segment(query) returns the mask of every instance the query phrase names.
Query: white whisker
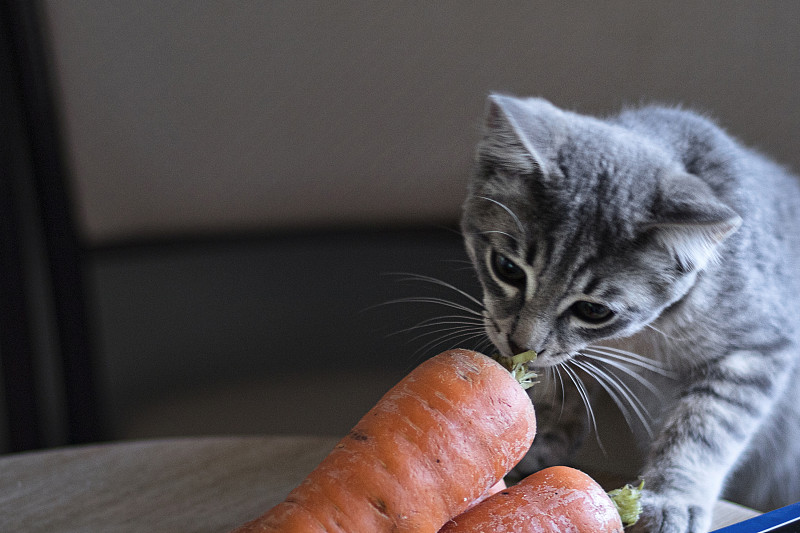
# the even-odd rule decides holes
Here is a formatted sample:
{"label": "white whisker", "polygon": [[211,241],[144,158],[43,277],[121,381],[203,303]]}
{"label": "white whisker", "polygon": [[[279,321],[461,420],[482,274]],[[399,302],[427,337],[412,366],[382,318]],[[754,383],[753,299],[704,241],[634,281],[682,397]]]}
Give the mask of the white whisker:
{"label": "white whisker", "polygon": [[372,307],[375,307],[400,303],[432,303],[459,310],[472,315],[483,318],[483,314],[463,305],[443,298],[433,297],[408,297],[391,300]]}
{"label": "white whisker", "polygon": [[561,364],[549,368],[553,375],[554,390],[553,393],[554,401],[558,388],[561,392],[561,403],[560,401],[561,408],[559,414],[559,421],[563,415],[563,411],[565,404],[565,387],[561,372]]}
{"label": "white whisker", "polygon": [[492,341],[486,336],[484,331],[484,339],[476,345],[475,350],[481,353],[485,353],[488,349],[493,347]]}
{"label": "white whisker", "polygon": [[474,263],[470,260],[460,260],[455,259],[451,260],[446,260],[446,262],[456,265],[452,270],[460,272],[469,270],[470,271],[475,272]]}
{"label": "white whisker", "polygon": [[523,235],[526,233],[524,227],[521,222],[519,218],[511,209],[501,202],[491,198],[483,196],[478,196],[476,197],[493,203],[497,205],[507,212],[511,216],[515,223],[517,227]]}
{"label": "white whisker", "polygon": [[688,339],[681,337],[677,337],[670,335],[663,331],[650,324],[647,324],[646,327],[660,334],[666,339],[670,341],[687,341]]}
{"label": "white whisker", "polygon": [[609,395],[619,408],[630,428],[633,429],[634,415],[642,425],[647,433],[652,438],[652,429],[648,421],[651,417],[646,408],[643,404],[627,385],[616,376],[606,371],[589,361],[573,360],[573,363],[595,379],[598,383]]}
{"label": "white whisker", "polygon": [[479,233],[482,234],[500,234],[505,236],[509,238],[514,241],[518,241],[515,237],[508,233],[503,231],[497,230],[488,230],[490,231],[484,231]]}
{"label": "white whisker", "polygon": [[444,315],[430,318],[422,321],[413,326],[400,330],[395,333],[402,333],[419,329],[435,327],[442,325],[453,325],[474,326],[484,328],[485,320],[476,317],[455,315]]}
{"label": "white whisker", "polygon": [[597,442],[598,446],[604,455],[607,455],[599,436],[595,414],[592,407],[589,393],[579,375],[573,369],[568,366],[569,363],[575,361],[568,361],[559,365],[567,374],[570,380],[575,386],[584,404],[589,420]]}
{"label": "white whisker", "polygon": [[591,351],[598,354],[618,359],[626,362],[634,366],[640,367],[669,378],[675,378],[676,374],[656,360],[650,359],[636,353],[616,348],[600,345],[591,345],[581,351]]}
{"label": "white whisker", "polygon": [[457,332],[444,335],[430,341],[418,349],[415,353],[415,355],[427,351],[435,347],[460,338],[460,342],[455,344],[451,344],[447,349],[455,348],[459,343],[479,338],[486,334],[482,332],[478,333]]}
{"label": "white whisker", "polygon": [[426,282],[446,288],[455,292],[462,296],[482,309],[484,307],[481,301],[463,290],[458,288],[451,284],[440,279],[429,276],[404,272],[392,272],[387,275],[402,276],[398,281],[417,281]]}
{"label": "white whisker", "polygon": [[[453,326],[449,327],[444,327],[431,331],[424,332],[410,339],[411,341],[430,336],[440,334],[450,334],[450,332],[461,332],[465,334],[470,334],[475,333],[480,334],[484,334],[484,328],[475,326]],[[415,329],[414,327],[399,331],[397,334],[411,331]]]}
{"label": "white whisker", "polygon": [[607,354],[597,354],[589,353],[590,349],[581,350],[580,355],[599,361],[606,365],[613,367],[630,376],[641,384],[651,392],[655,396],[660,399],[662,395],[655,385],[635,371],[623,364],[602,356]]}
{"label": "white whisker", "polygon": [[413,358],[449,343],[455,343],[444,349],[453,348],[460,344],[476,345],[482,349],[486,349],[493,344],[486,331],[483,303],[477,298],[450,283],[431,276],[405,272],[390,272],[383,275],[395,276],[398,282],[419,282],[444,288],[457,294],[456,300],[437,296],[416,296],[394,299],[375,305],[368,309],[397,304],[430,304],[455,310],[455,313],[445,314],[425,319],[411,326],[389,334],[389,336],[407,333],[418,333],[409,342],[425,339],[425,343],[412,354]]}

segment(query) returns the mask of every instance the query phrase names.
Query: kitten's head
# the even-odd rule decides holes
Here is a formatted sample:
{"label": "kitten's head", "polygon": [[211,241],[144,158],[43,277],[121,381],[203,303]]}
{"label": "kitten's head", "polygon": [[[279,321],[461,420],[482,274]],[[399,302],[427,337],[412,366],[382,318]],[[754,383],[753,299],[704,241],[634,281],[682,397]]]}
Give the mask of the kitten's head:
{"label": "kitten's head", "polygon": [[699,275],[716,257],[721,242],[738,227],[741,218],[718,200],[704,182],[689,173],[654,142],[616,124],[564,111],[541,99],[520,99],[496,95],[489,98],[484,135],[478,147],[476,167],[464,206],[462,228],[468,250],[483,287],[487,331],[495,346],[506,355],[532,349],[540,353],[535,366],[549,366],[566,360],[582,348],[601,339],[631,335],[659,316],[663,310],[686,294]]}

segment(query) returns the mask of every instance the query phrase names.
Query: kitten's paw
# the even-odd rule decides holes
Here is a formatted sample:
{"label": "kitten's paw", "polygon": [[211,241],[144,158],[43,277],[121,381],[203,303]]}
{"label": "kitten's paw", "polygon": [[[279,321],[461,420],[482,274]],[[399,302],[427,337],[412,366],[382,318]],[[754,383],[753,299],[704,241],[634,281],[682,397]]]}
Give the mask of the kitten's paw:
{"label": "kitten's paw", "polygon": [[673,495],[667,496],[652,492],[645,489],[642,494],[642,514],[637,524],[630,529],[630,533],[707,533],[711,523],[711,507],[706,505],[700,505],[697,501],[689,499],[685,496]]}

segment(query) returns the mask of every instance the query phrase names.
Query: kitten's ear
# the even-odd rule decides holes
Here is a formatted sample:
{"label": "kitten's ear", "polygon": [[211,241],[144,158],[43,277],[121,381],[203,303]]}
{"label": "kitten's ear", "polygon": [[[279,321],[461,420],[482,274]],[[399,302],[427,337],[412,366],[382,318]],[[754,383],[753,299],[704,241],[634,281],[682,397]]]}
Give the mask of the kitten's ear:
{"label": "kitten's ear", "polygon": [[489,95],[485,117],[485,131],[483,141],[479,144],[478,155],[479,160],[491,164],[498,164],[518,171],[524,174],[529,174],[536,170],[543,170],[546,158],[554,150],[559,137],[557,123],[561,111],[545,100],[536,98],[522,99],[497,94]]}
{"label": "kitten's ear", "polygon": [[718,200],[709,187],[697,177],[687,174],[676,174],[662,181],[659,195],[651,210],[652,222],[646,224],[646,230],[654,232],[656,239],[672,253],[683,268],[687,270],[700,270],[718,258],[719,245],[739,228],[742,218],[729,207]]}

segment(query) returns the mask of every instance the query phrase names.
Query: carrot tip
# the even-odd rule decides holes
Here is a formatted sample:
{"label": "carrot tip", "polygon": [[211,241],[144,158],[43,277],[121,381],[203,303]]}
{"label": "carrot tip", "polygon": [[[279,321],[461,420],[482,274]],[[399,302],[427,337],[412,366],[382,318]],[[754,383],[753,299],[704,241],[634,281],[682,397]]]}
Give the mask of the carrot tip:
{"label": "carrot tip", "polygon": [[610,491],[608,494],[618,511],[622,522],[625,527],[631,526],[637,522],[642,511],[641,500],[641,493],[644,486],[644,481],[643,479],[637,488],[627,483],[624,487]]}

